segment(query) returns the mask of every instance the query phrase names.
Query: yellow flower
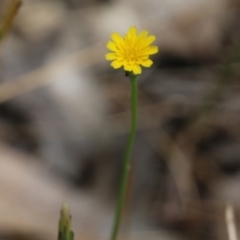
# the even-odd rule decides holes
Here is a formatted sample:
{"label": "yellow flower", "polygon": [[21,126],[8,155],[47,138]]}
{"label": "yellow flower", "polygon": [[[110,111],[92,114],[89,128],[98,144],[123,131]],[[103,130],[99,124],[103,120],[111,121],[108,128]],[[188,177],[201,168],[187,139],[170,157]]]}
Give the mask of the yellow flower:
{"label": "yellow flower", "polygon": [[150,44],[157,38],[152,35],[148,36],[148,31],[143,31],[138,35],[136,27],[131,27],[128,31],[128,33],[123,37],[117,33],[113,33],[111,36],[112,41],[108,42],[106,47],[113,52],[105,54],[106,60],[114,61],[110,65],[115,69],[119,69],[117,68],[123,67],[125,71],[132,72],[136,75],[141,74],[142,70],[141,71],[141,66],[147,67],[151,66],[153,62],[149,58],[149,56],[158,52],[158,46],[150,46]]}

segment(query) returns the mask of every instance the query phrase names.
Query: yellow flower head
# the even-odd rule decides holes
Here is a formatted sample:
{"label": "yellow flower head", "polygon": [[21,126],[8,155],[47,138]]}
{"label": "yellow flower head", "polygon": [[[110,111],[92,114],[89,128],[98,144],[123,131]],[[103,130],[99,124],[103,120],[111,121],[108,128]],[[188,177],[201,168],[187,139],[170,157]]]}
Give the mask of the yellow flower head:
{"label": "yellow flower head", "polygon": [[143,31],[138,35],[136,27],[131,27],[128,31],[128,33],[123,37],[117,33],[113,33],[111,36],[112,41],[108,42],[106,47],[113,52],[105,54],[106,60],[114,61],[110,64],[115,70],[123,66],[125,71],[132,72],[136,75],[141,74],[141,66],[147,67],[151,66],[153,62],[149,58],[149,56],[158,52],[158,46],[150,46],[150,44],[157,38],[152,35],[148,36],[148,31]]}

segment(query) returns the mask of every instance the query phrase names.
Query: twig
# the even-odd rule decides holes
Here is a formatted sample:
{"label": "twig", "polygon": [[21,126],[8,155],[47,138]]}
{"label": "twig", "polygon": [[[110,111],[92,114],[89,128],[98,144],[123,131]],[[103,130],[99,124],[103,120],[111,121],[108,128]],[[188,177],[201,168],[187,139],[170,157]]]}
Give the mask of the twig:
{"label": "twig", "polygon": [[230,204],[229,203],[226,207],[225,213],[225,217],[227,229],[229,240],[238,240],[237,235],[236,225],[235,223],[234,210],[232,205]]}
{"label": "twig", "polygon": [[0,30],[0,41],[4,38],[11,28],[12,26],[13,21],[16,15],[21,4],[21,0],[13,0],[7,9],[7,10],[4,17],[3,22],[1,25]]}

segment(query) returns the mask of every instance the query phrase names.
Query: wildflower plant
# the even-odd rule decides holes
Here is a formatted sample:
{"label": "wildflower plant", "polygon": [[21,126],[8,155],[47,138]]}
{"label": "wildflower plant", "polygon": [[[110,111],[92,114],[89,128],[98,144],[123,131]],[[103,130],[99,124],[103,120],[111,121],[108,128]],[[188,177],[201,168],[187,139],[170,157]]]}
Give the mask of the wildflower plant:
{"label": "wildflower plant", "polygon": [[111,240],[116,240],[118,233],[122,214],[125,200],[130,170],[131,166],[130,164],[130,160],[135,138],[137,126],[138,102],[138,84],[137,80],[139,76],[142,72],[142,67],[150,67],[153,63],[149,56],[158,52],[158,47],[150,45],[155,41],[156,37],[152,35],[148,36],[148,31],[142,31],[139,35],[136,27],[130,27],[126,35],[123,37],[117,33],[113,33],[111,36],[112,41],[109,41],[106,46],[111,52],[105,55],[106,60],[112,61],[111,65],[114,69],[118,69],[122,67],[125,71],[127,76],[129,76],[131,84],[131,126],[125,154],[124,159],[123,166],[120,183],[120,187],[118,197],[114,222],[111,235]]}

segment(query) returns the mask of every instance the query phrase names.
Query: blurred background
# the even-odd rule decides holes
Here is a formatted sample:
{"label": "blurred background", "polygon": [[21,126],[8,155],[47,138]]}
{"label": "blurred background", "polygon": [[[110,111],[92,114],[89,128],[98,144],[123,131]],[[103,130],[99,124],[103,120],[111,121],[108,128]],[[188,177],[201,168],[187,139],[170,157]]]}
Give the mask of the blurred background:
{"label": "blurred background", "polygon": [[[226,205],[230,203],[234,207],[236,224],[239,229],[240,199],[240,96],[240,4],[238,0],[29,0],[23,0],[11,31],[1,44],[0,65],[0,239],[56,239],[60,207],[63,201],[67,201],[71,208],[76,239],[108,239],[113,218],[123,156],[130,125],[129,83],[123,72],[111,69],[104,56],[108,51],[105,46],[112,32],[124,34],[130,26],[136,26],[140,31],[147,30],[158,38],[155,43],[160,49],[159,55],[153,57],[154,63],[152,68],[144,70],[139,80],[139,120],[137,136],[134,149],[126,210],[124,214],[122,229],[122,239],[153,239],[176,240],[186,239],[203,240],[223,240],[228,238],[225,216]],[[0,19],[4,19],[4,14],[11,1],[0,0]]]}

